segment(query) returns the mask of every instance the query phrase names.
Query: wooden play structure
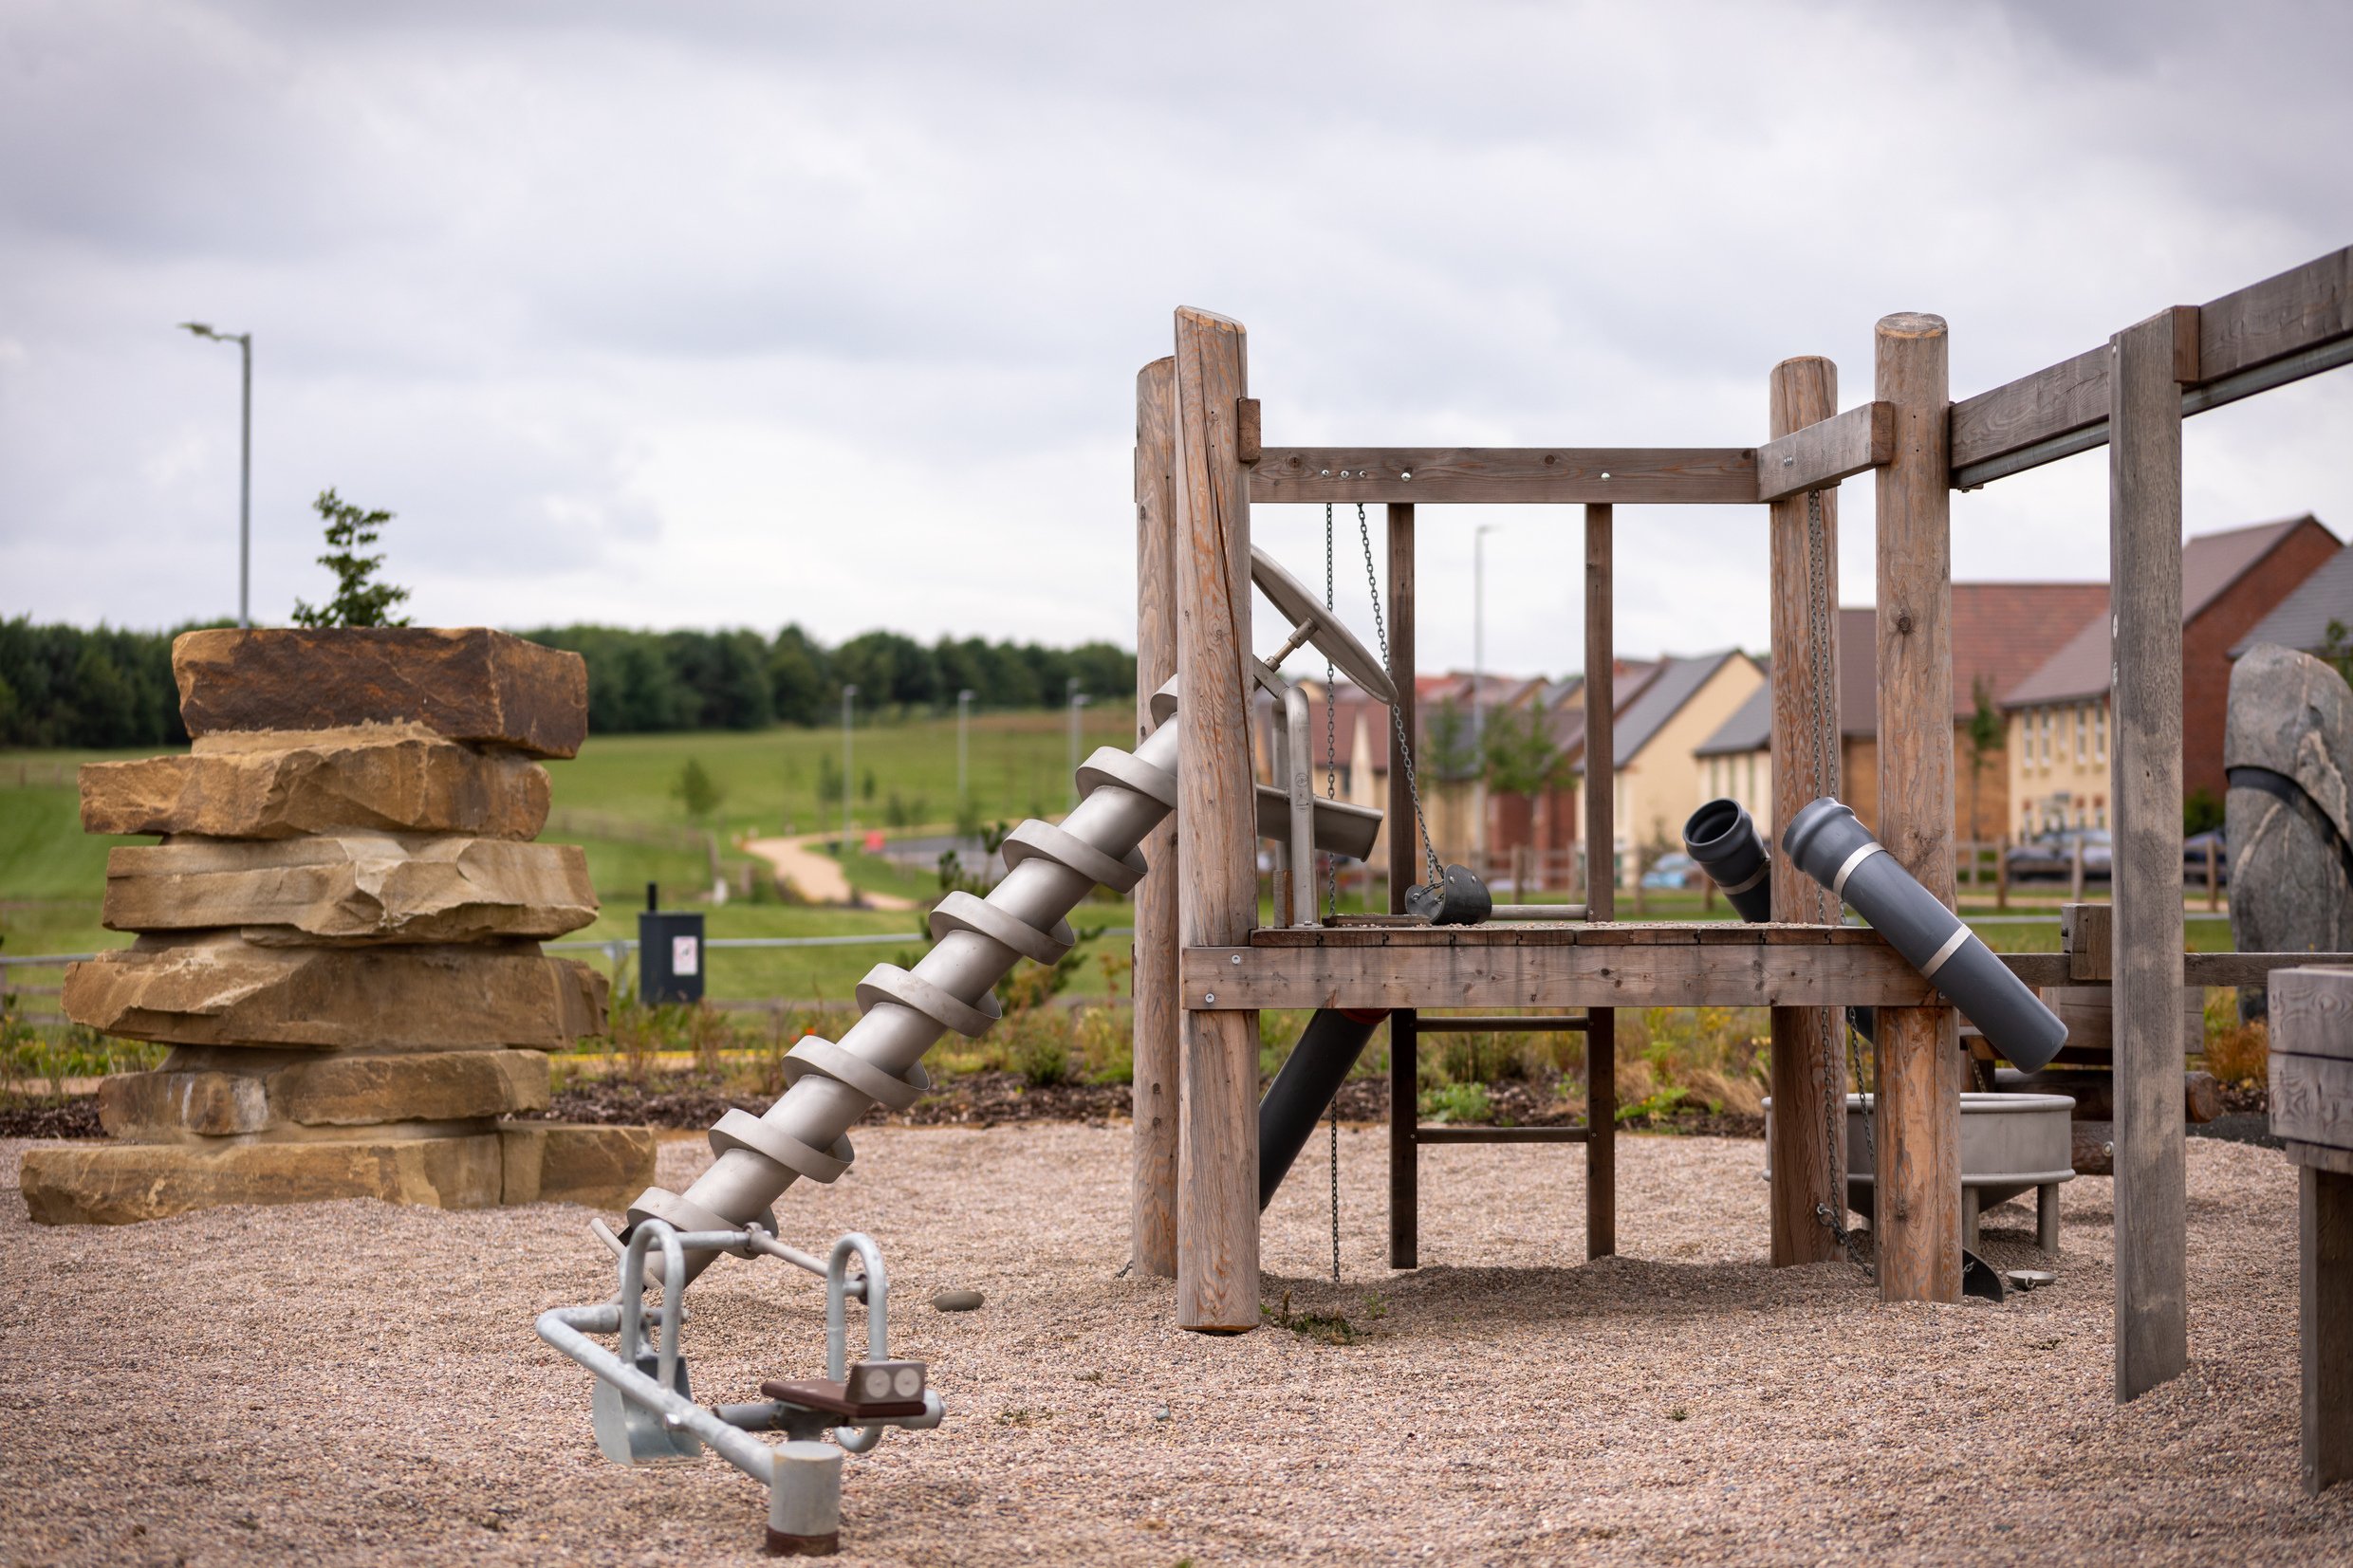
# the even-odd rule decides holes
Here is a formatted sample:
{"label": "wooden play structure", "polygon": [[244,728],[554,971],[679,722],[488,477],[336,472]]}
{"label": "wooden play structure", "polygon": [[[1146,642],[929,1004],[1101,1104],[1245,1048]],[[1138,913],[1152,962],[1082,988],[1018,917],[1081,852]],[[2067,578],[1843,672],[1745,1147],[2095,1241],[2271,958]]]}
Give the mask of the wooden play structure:
{"label": "wooden play structure", "polygon": [[[1194,308],[1176,312],[1174,355],[1143,368],[1138,394],[1139,740],[1155,729],[1149,699],[1174,675],[1182,682],[1177,810],[1142,846],[1158,868],[1137,890],[1134,1259],[1143,1271],[1176,1278],[1183,1327],[1238,1333],[1259,1321],[1255,1111],[1259,1008],[1390,1009],[1392,1264],[1416,1264],[1416,1155],[1423,1142],[1582,1142],[1586,1157],[1588,1258],[1616,1251],[1614,1008],[1752,1005],[1771,1008],[1773,1163],[1769,1255],[1776,1265],[1830,1258],[1843,1187],[1842,1007],[1876,1006],[1880,1200],[1874,1238],[1883,1300],[1954,1301],[1961,1291],[1959,1099],[1967,1069],[1953,1008],[1872,931],[1840,925],[1835,899],[1776,855],[1772,907],[1806,918],[1755,925],[1613,922],[1611,789],[1584,791],[1588,872],[1584,922],[1258,927],[1250,700],[1251,508],[1254,503],[1378,503],[1386,508],[1389,673],[1413,733],[1417,506],[1510,503],[1580,506],[1584,533],[1585,755],[1612,755],[1612,586],[1620,507],[1760,505],[1770,535],[1774,821],[1839,789],[1836,739],[1837,485],[1875,475],[1880,752],[1878,836],[1900,865],[1949,907],[1955,895],[1949,496],[2103,444],[2108,447],[2114,660],[2114,910],[2060,953],[2003,956],[2027,984],[2114,987],[2117,1393],[2125,1400],[2177,1374],[2187,1363],[2181,999],[2184,985],[2238,985],[2313,955],[2185,954],[2181,885],[2181,423],[2184,417],[2353,360],[2353,249],[2206,303],[2160,311],[2080,356],[1957,402],[1949,397],[1947,324],[1935,315],[1892,314],[1878,323],[1871,400],[1840,411],[1836,366],[1820,357],[1785,360],[1769,376],[1769,439],[1752,447],[1611,449],[1289,448],[1263,445],[1240,323]],[[1486,1130],[1416,1125],[1416,1046],[1424,1008],[1525,1009],[1585,1033],[1589,1119],[1584,1128]],[[1421,862],[1406,768],[1392,767],[1388,810],[1393,910]]]}

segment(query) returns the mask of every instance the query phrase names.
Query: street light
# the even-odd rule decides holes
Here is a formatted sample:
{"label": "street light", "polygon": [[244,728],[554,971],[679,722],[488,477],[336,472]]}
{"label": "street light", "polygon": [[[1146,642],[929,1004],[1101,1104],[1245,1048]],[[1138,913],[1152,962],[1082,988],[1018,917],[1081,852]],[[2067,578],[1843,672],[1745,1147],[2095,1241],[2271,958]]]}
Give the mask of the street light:
{"label": "street light", "polygon": [[859,690],[857,684],[844,684],[843,691],[843,747],[842,858],[846,864],[850,854],[852,824],[851,813],[853,753],[853,715],[854,698]]}
{"label": "street light", "polygon": [[969,802],[967,727],[970,706],[976,693],[971,689],[962,689],[957,693],[957,794],[960,810]]}
{"label": "street light", "polygon": [[[1485,535],[1502,526],[1491,523],[1478,525],[1474,529],[1474,649],[1472,695],[1473,736],[1475,765],[1484,770],[1483,701],[1484,662],[1483,646],[1483,547]],[[1482,787],[1474,841],[1482,877],[1487,870],[1488,827],[1485,791]]]}
{"label": "street light", "polygon": [[178,325],[197,337],[240,345],[242,364],[241,401],[239,625],[250,628],[250,439],[251,333],[234,334],[219,332],[205,323],[184,322]]}
{"label": "street light", "polygon": [[1091,699],[1079,689],[1079,677],[1073,676],[1067,679],[1068,706],[1068,768],[1070,779],[1069,809],[1075,810],[1079,803],[1078,784],[1076,775],[1079,766],[1081,739],[1081,712]]}

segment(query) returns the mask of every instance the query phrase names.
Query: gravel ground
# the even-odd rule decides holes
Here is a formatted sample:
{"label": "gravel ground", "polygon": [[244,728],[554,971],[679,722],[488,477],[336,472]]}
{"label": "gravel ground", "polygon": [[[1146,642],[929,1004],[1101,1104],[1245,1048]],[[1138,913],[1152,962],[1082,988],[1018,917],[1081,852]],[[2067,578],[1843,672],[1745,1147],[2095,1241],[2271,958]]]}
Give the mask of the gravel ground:
{"label": "gravel ground", "polygon": [[[1343,1135],[1345,1286],[1330,1285],[1321,1138],[1267,1220],[1267,1294],[1298,1314],[1341,1312],[1367,1337],[1337,1346],[1277,1326],[1222,1340],[1176,1331],[1170,1284],[1117,1276],[1125,1257],[1125,1129],[1037,1125],[984,1131],[877,1129],[849,1178],[787,1199],[787,1234],[809,1245],[855,1225],[881,1240],[894,1275],[895,1351],[929,1359],[952,1418],[849,1463],[844,1527],[849,1557],[874,1562],[1557,1561],[2314,1562],[2353,1560],[2353,1494],[2310,1503],[2298,1488],[2294,1176],[2275,1153],[2201,1138],[2189,1146],[2193,1370],[2121,1411],[2111,1400],[2109,1183],[2068,1185],[2059,1285],[2002,1305],[1881,1307],[1848,1265],[1768,1270],[1759,1145],[1696,1137],[1621,1140],[1621,1258],[1579,1266],[1584,1199],[1577,1155],[1534,1146],[1426,1151],[1422,1271],[1395,1277],[1383,1266],[1382,1134]],[[449,1213],[361,1203],[207,1212],[131,1228],[34,1228],[14,1190],[21,1142],[0,1147],[0,1558],[9,1562],[752,1561],[766,1510],[755,1487],[717,1461],[630,1471],[599,1459],[587,1431],[587,1377],[531,1336],[539,1309],[603,1298],[613,1279],[574,1208]],[[813,1375],[822,1356],[822,1297],[780,1265],[722,1263],[694,1291],[686,1341],[701,1398],[748,1399],[762,1377]],[[1988,1252],[2011,1265],[2033,1262],[2031,1212],[2017,1205],[1988,1215]],[[948,1284],[985,1289],[985,1310],[947,1317],[922,1303]],[[689,1140],[664,1146],[663,1180],[680,1186],[707,1156]]]}

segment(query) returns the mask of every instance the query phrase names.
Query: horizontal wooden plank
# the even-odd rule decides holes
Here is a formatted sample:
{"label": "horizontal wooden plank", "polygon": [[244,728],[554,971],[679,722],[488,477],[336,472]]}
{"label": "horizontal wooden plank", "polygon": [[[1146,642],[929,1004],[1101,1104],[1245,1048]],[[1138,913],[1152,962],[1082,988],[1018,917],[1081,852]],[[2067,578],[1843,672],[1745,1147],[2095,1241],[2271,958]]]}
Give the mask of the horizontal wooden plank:
{"label": "horizontal wooden plank", "polygon": [[1895,951],[1874,936],[1868,944],[1707,946],[1677,941],[1628,946],[1578,943],[1331,944],[1319,947],[1203,948],[1180,952],[1180,986],[1185,1005],[1195,1009],[1430,1006],[1497,1007],[1758,1005],[1926,1005],[1935,993]]}
{"label": "horizontal wooden plank", "polygon": [[1558,946],[1633,947],[1710,945],[1744,948],[1762,946],[1883,946],[1883,939],[1866,927],[1790,923],[1747,923],[1726,920],[1696,922],[1569,922],[1435,926],[1424,923],[1394,926],[1357,925],[1258,928],[1251,932],[1251,945],[1265,948],[1508,946]]}
{"label": "horizontal wooden plank", "polygon": [[1892,458],[1895,441],[1895,411],[1893,403],[1878,401],[1859,405],[1770,442],[1758,450],[1758,502],[1769,502],[1832,485],[1845,478],[1885,466]]}
{"label": "horizontal wooden plank", "polygon": [[1573,1032],[1586,1029],[1588,1021],[1584,1014],[1516,1014],[1450,1015],[1420,1012],[1416,1021],[1417,1033],[1447,1033]]}
{"label": "horizontal wooden plank", "polygon": [[2283,1139],[2327,1148],[2353,1151],[2353,1061],[2271,1052],[2269,1063],[2270,1129]]}
{"label": "horizontal wooden plank", "polygon": [[1250,498],[1253,504],[1286,503],[1748,504],[1756,501],[1756,451],[1752,448],[1672,448],[1640,449],[1268,448],[1250,472]]}
{"label": "horizontal wooden plank", "polygon": [[2105,344],[1952,405],[1947,418],[1952,468],[1957,472],[2047,440],[2106,422],[2109,410],[2108,373],[2111,349]]}
{"label": "horizontal wooden plank", "polygon": [[2353,247],[2347,247],[2208,303],[2198,310],[2198,379],[2212,381],[2353,334]]}
{"label": "horizontal wooden plank", "polygon": [[2353,1060],[2353,970],[2322,968],[2298,966],[2270,975],[2268,980],[2269,1037],[2272,1052]]}
{"label": "horizontal wooden plank", "polygon": [[1415,1142],[1422,1144],[1466,1145],[1473,1144],[1582,1143],[1590,1141],[1590,1131],[1584,1126],[1496,1127],[1443,1124],[1422,1124],[1415,1128]]}
{"label": "horizontal wooden plank", "polygon": [[2185,983],[2192,986],[2215,987],[2268,986],[2274,972],[2307,966],[2353,964],[2353,954],[2301,952],[2191,952],[2185,957]]}

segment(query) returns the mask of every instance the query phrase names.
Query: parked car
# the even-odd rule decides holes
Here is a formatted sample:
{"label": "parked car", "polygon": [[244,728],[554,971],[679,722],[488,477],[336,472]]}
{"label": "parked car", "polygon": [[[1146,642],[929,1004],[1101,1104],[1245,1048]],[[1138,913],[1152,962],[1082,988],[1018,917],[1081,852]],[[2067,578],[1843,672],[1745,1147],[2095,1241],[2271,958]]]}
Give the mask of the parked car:
{"label": "parked car", "polygon": [[2214,854],[2216,880],[2219,885],[2229,885],[2230,870],[2227,842],[2223,829],[2217,828],[2184,839],[2184,880],[2194,886],[2203,886],[2205,881],[2207,845],[2212,844]]}
{"label": "parked car", "polygon": [[1657,890],[1674,890],[1697,886],[1697,878],[1703,875],[1691,856],[1678,850],[1661,856],[1640,878],[1642,888]]}
{"label": "parked car", "polygon": [[2078,828],[2049,832],[2010,848],[2004,857],[2008,880],[2017,882],[2046,878],[2071,880],[2077,843],[2081,842],[2085,878],[2105,880],[2109,877],[2112,862],[2111,836],[2105,828]]}

